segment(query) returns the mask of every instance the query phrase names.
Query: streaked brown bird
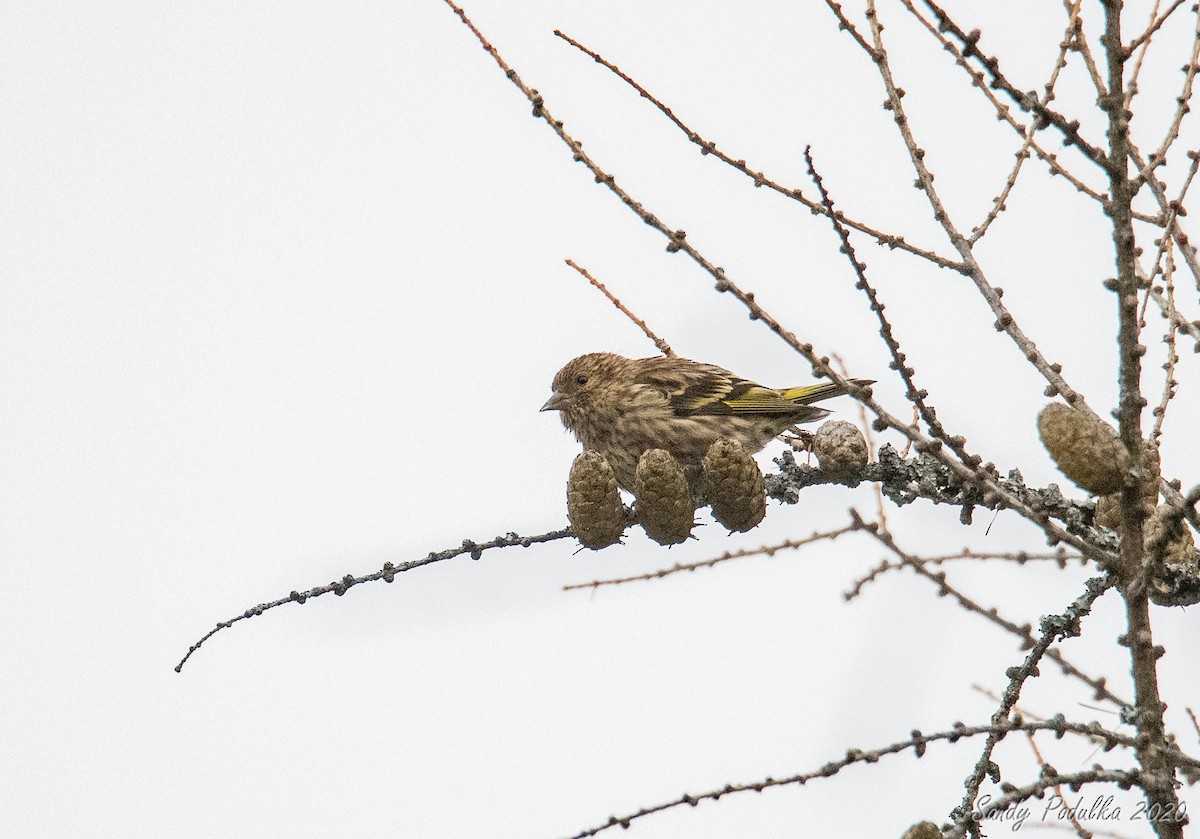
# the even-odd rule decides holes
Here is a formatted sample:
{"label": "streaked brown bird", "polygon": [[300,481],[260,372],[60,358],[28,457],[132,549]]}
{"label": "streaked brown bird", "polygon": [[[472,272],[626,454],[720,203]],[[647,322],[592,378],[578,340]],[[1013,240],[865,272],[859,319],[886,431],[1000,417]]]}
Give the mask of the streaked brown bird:
{"label": "streaked brown bird", "polygon": [[[717,366],[676,357],[630,359],[608,352],[584,354],[568,362],[553,378],[553,394],[540,410],[557,410],[565,427],[575,435],[585,449],[601,452],[612,467],[619,485],[632,493],[637,464],[643,452],[655,448],[668,450],[682,464],[691,486],[698,487],[702,460],[709,447],[720,437],[731,437],[753,455],[791,426],[820,419],[831,413],[810,403],[844,394],[844,388],[831,382],[778,390],[765,387]],[[872,380],[851,379],[856,385],[870,385]]]}

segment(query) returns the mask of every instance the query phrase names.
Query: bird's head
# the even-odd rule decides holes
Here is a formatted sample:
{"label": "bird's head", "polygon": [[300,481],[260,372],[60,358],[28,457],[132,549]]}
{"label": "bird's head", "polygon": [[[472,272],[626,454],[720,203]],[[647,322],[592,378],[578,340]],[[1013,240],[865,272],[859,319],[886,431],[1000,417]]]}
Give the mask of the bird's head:
{"label": "bird's head", "polygon": [[539,410],[546,411],[560,411],[565,426],[574,427],[574,418],[587,409],[594,395],[613,382],[630,361],[626,358],[612,353],[589,353],[571,360],[555,375],[552,385],[553,394]]}

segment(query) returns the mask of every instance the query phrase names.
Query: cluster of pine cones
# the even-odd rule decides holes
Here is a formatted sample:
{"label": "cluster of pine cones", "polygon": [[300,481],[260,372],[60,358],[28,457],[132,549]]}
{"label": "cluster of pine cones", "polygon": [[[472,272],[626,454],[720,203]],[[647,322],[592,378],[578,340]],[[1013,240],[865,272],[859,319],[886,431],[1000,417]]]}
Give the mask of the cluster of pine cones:
{"label": "cluster of pine cones", "polygon": [[[710,505],[713,517],[731,532],[745,532],[757,526],[767,513],[762,472],[750,454],[735,440],[724,436],[713,443],[704,457],[698,485],[690,485],[683,468],[669,451],[651,448],[642,454],[637,465],[635,487],[636,519],[650,538],[663,545],[679,544],[690,537],[697,508]],[[588,449],[575,458],[568,482],[568,515],[576,536],[585,547],[597,550],[617,542],[631,520],[621,502],[616,477],[602,453]],[[848,478],[865,468],[868,451],[860,431],[848,422],[834,421],[825,423],[814,436],[813,447],[823,471],[839,478]]]}

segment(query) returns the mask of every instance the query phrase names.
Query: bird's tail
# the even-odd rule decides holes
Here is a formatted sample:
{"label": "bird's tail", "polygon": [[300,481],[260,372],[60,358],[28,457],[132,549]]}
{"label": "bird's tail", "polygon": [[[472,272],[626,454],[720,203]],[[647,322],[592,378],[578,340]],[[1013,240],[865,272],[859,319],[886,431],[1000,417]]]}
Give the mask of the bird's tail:
{"label": "bird's tail", "polygon": [[[782,392],[782,399],[801,405],[806,405],[837,396],[842,395],[847,391],[841,386],[832,382],[826,382],[818,384],[791,388]],[[874,380],[858,379],[849,379],[853,383],[860,386],[867,386],[874,383]]]}

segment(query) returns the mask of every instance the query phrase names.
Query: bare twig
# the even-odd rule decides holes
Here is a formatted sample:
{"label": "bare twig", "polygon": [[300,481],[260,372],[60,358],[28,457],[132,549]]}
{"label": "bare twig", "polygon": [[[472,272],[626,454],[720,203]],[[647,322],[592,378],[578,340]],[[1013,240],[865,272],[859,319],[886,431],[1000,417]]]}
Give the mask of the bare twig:
{"label": "bare twig", "polygon": [[[1005,552],[977,552],[964,548],[960,553],[932,556],[913,556],[910,561],[923,566],[939,565],[962,560],[998,560],[1023,565],[1031,561],[1053,561],[1061,568],[1065,568],[1068,561],[1078,561],[1081,565],[1086,563],[1086,559],[1078,554],[1069,554],[1061,548],[1051,553]],[[908,563],[901,561],[883,560],[866,574],[857,578],[843,596],[848,602],[859,596],[865,587],[886,573],[909,567]]]}
{"label": "bare twig", "polygon": [[1156,1],[1151,21],[1146,30],[1132,40],[1126,48],[1130,52],[1135,51],[1148,45],[1151,38],[1166,22],[1169,18],[1186,0],[1175,0],[1167,9],[1155,18],[1153,14],[1156,14],[1160,4]]}
{"label": "bare twig", "polygon": [[[956,64],[971,77],[973,85],[996,110],[998,118],[1023,138],[1027,137],[1028,129],[1013,117],[1010,108],[1002,103],[991,91],[997,85],[989,81],[989,75],[968,62],[966,46],[962,50],[944,34],[943,28],[924,17],[915,7],[912,0],[900,0],[904,5],[956,60]],[[1103,205],[1109,200],[1109,196],[1090,186],[1062,165],[1057,155],[1046,151],[1035,141],[1029,146],[1049,168],[1051,175],[1063,177],[1082,193]],[[1099,96],[1107,95],[1106,88],[1084,36],[1077,3],[1067,5],[1068,15],[1073,17],[1075,29],[1069,45],[1083,57]],[[1036,115],[1037,107],[1028,108],[1018,99],[1018,104],[1035,115],[1032,129],[1040,132],[1052,123]],[[1134,219],[1153,224],[1162,224],[1157,217],[1134,211]],[[1042,103],[1032,91],[1024,95],[1026,100],[1038,104]],[[968,37],[979,38],[978,31],[973,31]],[[988,58],[983,61],[985,66],[994,59]],[[1067,140],[1064,145],[1072,145]]]}
{"label": "bare twig", "polygon": [[[1155,420],[1148,439],[1158,441],[1161,437],[1166,414],[1170,401],[1174,396],[1179,383],[1175,378],[1176,365],[1179,360],[1176,343],[1177,326],[1169,318],[1163,340],[1166,345],[1167,358],[1163,366],[1165,372],[1162,392],[1159,401],[1153,412]],[[1174,309],[1174,266],[1173,249],[1168,246],[1165,252],[1165,264],[1163,272],[1167,305],[1168,310]],[[1162,240],[1166,241],[1168,237],[1164,236]]]}
{"label": "bare twig", "polygon": [[978,29],[967,33],[939,6],[932,0],[924,0],[924,4],[937,17],[939,30],[950,33],[962,46],[962,54],[967,60],[975,59],[990,79],[990,86],[1005,93],[1015,104],[1053,126],[1062,134],[1065,145],[1074,146],[1090,161],[1106,172],[1110,167],[1109,160],[1102,149],[1086,140],[1080,133],[1080,124],[1078,120],[1071,120],[1018,88],[1010,82],[1000,69],[1000,62],[996,57],[985,54],[979,47],[981,35]]}
{"label": "bare twig", "polygon": [[602,586],[613,585],[658,579],[680,572],[712,567],[726,561],[754,556],[764,556],[771,557],[782,550],[796,550],[806,545],[821,541],[832,541],[856,529],[852,525],[830,531],[816,532],[805,538],[785,541],[755,548],[730,551],[706,560],[690,563],[678,563],[672,566],[643,574],[619,578],[599,579],[589,582],[564,585],[563,590],[595,589]]}
{"label": "bare twig", "polygon": [[[905,445],[901,452],[901,457],[907,458],[911,452],[912,440],[906,440]],[[912,421],[911,423],[913,427],[918,427],[920,417],[919,410],[914,406],[912,414]]]}
{"label": "bare twig", "polygon": [[[982,222],[973,229],[969,240],[971,244],[978,242],[986,233],[990,226],[1006,207],[1006,203],[1016,185],[1017,180],[1034,144],[1039,124],[1035,120],[1026,127],[1021,147],[1015,154],[1015,163],[999,195],[994,199],[992,207]],[[1060,48],[1049,79],[1044,86],[1044,92],[1040,99],[1043,105],[1048,105],[1055,97],[1054,88],[1060,74],[1067,64],[1067,55],[1079,29],[1078,4],[1082,0],[1078,0],[1073,4],[1068,3],[1069,15],[1067,30],[1060,44]],[[969,73],[973,70],[964,61],[962,65]]]}
{"label": "bare twig", "polygon": [[1040,489],[1026,486],[1018,471],[1011,470],[1007,478],[999,478],[994,466],[987,467],[1005,497],[980,488],[977,482],[962,482],[958,460],[947,461],[924,452],[905,460],[889,443],[878,450],[876,461],[868,464],[856,479],[848,482],[843,478],[832,478],[819,470],[796,463],[790,451],[784,451],[775,461],[781,472],[764,477],[768,496],[786,503],[797,503],[800,490],[813,485],[834,482],[856,487],[861,482],[880,482],[882,493],[900,507],[920,498],[960,507],[960,518],[969,518],[968,510],[977,506],[989,509],[1001,509],[1009,504],[1004,498],[1014,498],[1041,519],[1053,518],[1063,523],[1067,531],[1080,538],[1066,542],[1079,550],[1079,544],[1086,545],[1080,552],[1104,566],[1116,560],[1109,551],[1116,549],[1119,541],[1116,534],[1094,527],[1092,521],[1092,505],[1066,500],[1056,486]]}
{"label": "bare twig", "polygon": [[[753,783],[728,784],[721,788],[698,794],[685,794],[675,799],[621,816],[612,816],[605,823],[574,834],[570,839],[586,839],[613,828],[628,829],[634,821],[680,806],[696,806],[704,800],[716,801],[727,795],[750,791],[760,792],[769,788],[792,785],[803,785],[810,781],[835,775],[845,768],[858,763],[872,764],[887,756],[911,751],[918,757],[922,757],[931,743],[942,741],[952,743],[964,738],[985,735],[998,739],[1014,731],[1052,731],[1059,735],[1069,733],[1085,736],[1098,736],[1113,745],[1131,746],[1133,739],[1105,729],[1095,722],[1084,724],[1067,722],[1062,716],[1043,722],[1001,720],[988,725],[969,726],[958,723],[951,730],[930,734],[914,731],[910,738],[870,751],[849,748],[844,758],[832,761],[815,770],[780,779],[769,778]],[[1038,788],[1045,789],[1057,783],[1068,785],[1098,782],[1136,783],[1136,772],[1091,770],[1086,772],[1060,776],[1042,786],[1032,785],[1025,797],[1005,803],[1009,804],[1034,796]]]}
{"label": "bare twig", "polygon": [[[1180,129],[1184,118],[1190,110],[1190,101],[1192,97],[1196,75],[1200,68],[1200,10],[1194,4],[1193,8],[1196,18],[1196,23],[1193,37],[1191,54],[1188,62],[1183,69],[1185,78],[1182,90],[1177,99],[1177,106],[1171,122],[1168,127],[1158,148],[1150,154],[1145,165],[1134,179],[1135,184],[1144,180],[1154,168],[1165,164],[1168,151],[1180,135]],[[1179,0],[1161,17],[1163,22],[1178,5]],[[1148,38],[1151,30],[1143,36]]]}
{"label": "bare twig", "polygon": [[655,334],[644,321],[631,312],[624,304],[609,291],[605,285],[594,277],[585,269],[581,267],[568,258],[566,264],[584,276],[590,283],[604,294],[616,308],[629,318],[655,345],[658,350],[665,356],[675,357],[675,353],[666,341]]}
{"label": "bare twig", "polygon": [[[1037,763],[1041,768],[1050,764],[1043,756],[1033,732],[1024,732],[1026,741],[1029,745]],[[1085,829],[1076,816],[1074,810],[1068,810],[1067,817],[1076,835],[1084,839],[1092,839],[1093,834]],[[1062,784],[1057,784],[1051,788],[1060,800],[1066,800]],[[1026,714],[1018,708],[1015,709],[1024,716]],[[996,701],[1000,701],[998,697]]]}
{"label": "bare twig", "polygon": [[1160,209],[1159,224],[1171,232],[1171,237],[1179,249],[1179,253],[1195,281],[1198,290],[1200,290],[1200,257],[1196,246],[1191,243],[1190,238],[1179,221],[1177,216],[1182,215],[1183,199],[1195,176],[1200,151],[1194,149],[1187,152],[1192,163],[1179,197],[1172,199],[1168,198],[1165,184],[1157,178],[1153,170],[1140,155],[1135,147],[1130,145],[1131,158],[1136,166],[1146,173],[1145,181]]}
{"label": "bare twig", "polygon": [[[1200,169],[1200,151],[1193,150],[1188,152],[1191,164],[1176,198],[1168,201],[1165,185],[1151,173],[1145,182],[1160,207],[1164,219],[1165,235],[1159,246],[1160,252],[1166,249],[1168,238],[1174,243],[1200,289],[1200,262],[1197,258],[1197,250],[1181,227],[1179,217],[1182,213],[1183,202]],[[1176,329],[1189,335],[1194,343],[1193,349],[1200,353],[1200,321],[1188,321],[1173,302],[1168,300],[1153,284],[1151,277],[1144,280],[1148,287],[1147,294],[1159,307],[1163,314]],[[1177,503],[1181,500],[1175,488],[1164,478],[1160,488],[1165,499]],[[1142,162],[1135,149],[1131,149],[1132,158],[1139,167]],[[1189,520],[1200,529],[1200,518],[1189,514]],[[1139,284],[1143,282],[1143,277],[1139,274]]]}
{"label": "bare twig", "polygon": [[1081,0],[1066,0],[1065,4],[1067,8],[1069,16],[1073,17],[1075,24],[1075,30],[1072,47],[1082,58],[1098,97],[1107,95],[1108,91],[1104,80],[1093,54],[1084,29],[1081,11]]}
{"label": "bare twig", "polygon": [[[1000,616],[996,608],[986,608],[948,584],[945,572],[933,572],[924,567],[920,559],[903,551],[889,534],[882,532],[871,523],[864,522],[856,512],[851,510],[852,521],[856,527],[872,536],[896,556],[902,564],[938,586],[940,596],[949,596],[968,612],[979,615],[1020,639],[1022,649],[1037,649],[1042,642],[1035,637],[1029,624],[1019,625]],[[1123,707],[1130,703],[1109,690],[1105,677],[1093,677],[1085,673],[1069,661],[1056,649],[1047,647],[1039,656],[1043,654],[1057,663],[1064,674],[1078,679],[1091,687],[1097,700],[1106,700]]]}
{"label": "bare twig", "polygon": [[[1132,110],[1132,101],[1139,91],[1139,79],[1145,59],[1148,54],[1151,41],[1149,35],[1143,39],[1135,38],[1128,48],[1131,53],[1136,53],[1133,69],[1129,76],[1126,88],[1126,108]],[[1155,0],[1149,14],[1150,28],[1158,18],[1161,5],[1161,0]],[[1165,17],[1161,20],[1165,24]]]}
{"label": "bare twig", "polygon": [[[1129,177],[1127,163],[1132,152],[1129,136],[1130,112],[1126,109],[1124,75],[1129,54],[1122,48],[1121,3],[1110,3],[1104,6],[1109,96],[1098,101],[1108,120],[1110,201],[1105,212],[1112,219],[1117,275],[1108,287],[1116,293],[1118,306],[1119,398],[1117,412],[1119,437],[1135,463],[1141,463],[1142,441],[1141,413],[1146,401],[1141,393],[1141,358],[1146,349],[1140,343],[1137,309],[1138,281],[1136,269],[1137,248],[1131,213],[1136,186]],[[1147,572],[1143,542],[1144,511],[1139,476],[1135,471],[1121,492],[1122,546],[1122,591],[1126,604],[1127,633],[1124,640],[1130,650],[1135,691],[1135,723],[1141,736],[1137,755],[1142,768],[1142,784],[1154,826],[1161,839],[1181,839],[1183,827],[1166,816],[1179,810],[1173,783],[1174,771],[1165,757],[1164,707],[1158,689],[1157,662],[1160,652],[1153,643],[1146,586]]]}
{"label": "bare twig", "polygon": [[1194,348],[1195,352],[1200,352],[1200,326],[1186,319],[1173,304],[1169,303],[1164,295],[1152,287],[1147,293],[1150,299],[1157,304],[1164,317],[1168,319],[1175,331],[1186,333],[1195,343]]}
{"label": "bare twig", "polygon": [[[912,0],[900,0],[907,8],[955,59],[955,64],[970,76],[973,86],[994,108],[999,119],[1024,138],[1033,137],[1028,142],[1029,147],[1047,167],[1051,175],[1063,178],[1082,194],[1101,204],[1108,200],[1108,196],[1097,188],[1091,186],[1063,164],[1058,154],[1045,149],[1036,139],[1037,132],[1044,130],[1048,124],[1035,115],[1027,126],[1014,117],[1010,107],[1002,102],[992,91],[984,72],[975,68],[967,59],[963,51],[950,39],[946,37],[938,26],[924,17],[914,6]],[[1076,33],[1070,45],[1082,53],[1088,66],[1094,71],[1086,40],[1081,33],[1081,23],[1077,13],[1073,19]]]}
{"label": "bare twig", "polygon": [[938,420],[935,409],[925,400],[929,392],[916,386],[915,379],[915,369],[909,366],[888,318],[884,313],[885,307],[867,278],[866,265],[858,260],[847,230],[838,220],[833,201],[813,161],[810,148],[806,147],[804,153],[808,171],[821,196],[821,202],[842,244],[840,250],[847,258],[857,278],[856,288],[862,290],[867,298],[869,307],[880,323],[879,335],[883,338],[892,360],[889,366],[899,374],[906,387],[906,396],[924,421],[932,437],[943,442],[965,463],[972,465],[978,464],[982,459],[965,449],[965,437],[951,435]]}
{"label": "bare twig", "polygon": [[[1040,636],[1027,655],[1023,663],[1008,669],[1009,683],[1002,696],[1002,701],[991,719],[994,725],[1006,720],[1018,700],[1025,681],[1038,674],[1038,663],[1054,643],[1061,639],[1078,636],[1080,632],[1080,621],[1089,613],[1094,602],[1116,582],[1110,577],[1097,577],[1087,581],[1084,592],[1060,615],[1043,617],[1040,626]],[[996,776],[997,770],[990,756],[1001,737],[989,733],[977,764],[965,783],[966,793],[961,804],[950,814],[956,831],[968,833],[975,837],[980,836],[978,822],[972,818],[981,784],[986,776]]]}
{"label": "bare twig", "polygon": [[195,652],[210,638],[218,632],[250,618],[256,617],[267,611],[289,603],[303,604],[309,599],[332,593],[342,596],[352,587],[360,584],[382,580],[388,583],[394,581],[395,575],[434,563],[468,554],[473,559],[478,559],[484,551],[500,548],[518,546],[524,547],[571,537],[572,532],[569,528],[527,537],[512,533],[481,543],[465,540],[460,546],[432,553],[421,559],[395,564],[388,562],[378,571],[361,576],[347,575],[326,585],[315,587],[302,592],[293,591],[287,596],[246,609],[243,613],[228,620],[219,623],[189,648],[186,654],[174,669],[179,672]]}
{"label": "bare twig", "polygon": [[[689,141],[700,147],[702,154],[712,156],[752,179],[755,187],[765,187],[786,197],[797,201],[814,213],[826,212],[821,204],[806,197],[800,189],[787,187],[769,177],[762,171],[756,171],[743,159],[737,159],[721,150],[714,142],[705,138],[682,121],[672,110],[640,84],[607,59],[559,30],[555,30],[555,35],[582,52],[607,69],[632,88],[648,101],[682,131]],[[931,250],[921,248],[907,242],[903,236],[889,234],[843,215],[839,215],[839,220],[848,226],[872,237],[880,244],[890,248],[903,250],[927,260],[940,267],[957,268],[957,264]]]}
{"label": "bare twig", "polygon": [[[1136,770],[1106,770],[1102,767],[1061,775],[1048,766],[1044,766],[1042,775],[1037,781],[1023,787],[1007,786],[1002,794],[989,800],[984,811],[985,814],[1002,812],[1020,803],[1033,798],[1041,798],[1047,790],[1054,789],[1065,785],[1076,791],[1085,784],[1100,783],[1115,783],[1122,789],[1128,789],[1139,784],[1140,776]],[[961,825],[957,823],[950,832],[942,834],[946,839],[963,836],[968,831]]]}
{"label": "bare twig", "polygon": [[[917,175],[917,183],[929,202],[935,219],[941,225],[962,258],[963,273],[971,279],[996,317],[995,328],[1008,334],[1027,360],[1048,381],[1047,395],[1052,396],[1060,393],[1069,404],[1091,415],[1095,415],[1080,393],[1074,390],[1061,375],[1062,365],[1049,362],[1031,339],[1020,328],[1002,301],[1003,289],[991,285],[973,253],[971,243],[956,227],[934,186],[934,177],[927,164],[925,151],[917,144],[902,104],[902,92],[894,80],[882,38],[882,28],[876,12],[874,0],[868,0],[867,15],[874,41],[873,47],[869,54],[879,73],[887,94],[887,108],[891,111]],[[967,39],[974,49],[977,36]]]}

